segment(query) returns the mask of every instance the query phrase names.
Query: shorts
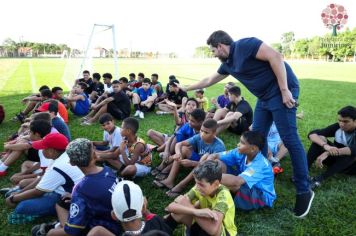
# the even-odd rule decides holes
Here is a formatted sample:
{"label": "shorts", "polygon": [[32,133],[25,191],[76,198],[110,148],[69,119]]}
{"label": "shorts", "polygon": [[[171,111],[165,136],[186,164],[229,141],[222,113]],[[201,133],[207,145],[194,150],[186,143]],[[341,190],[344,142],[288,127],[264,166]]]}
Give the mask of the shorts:
{"label": "shorts", "polygon": [[228,130],[238,135],[240,135],[246,131],[248,131],[251,124],[248,123],[245,117],[241,117],[237,122],[236,126],[234,127],[230,126],[229,125]]}
{"label": "shorts", "polygon": [[277,152],[278,153],[280,145],[281,142],[277,141],[279,142],[268,142],[268,146],[271,151],[273,156],[276,156]]}
{"label": "shorts", "polygon": [[[134,177],[143,177],[149,174],[150,174],[151,170],[151,168],[152,167],[148,166],[142,164],[136,163],[134,164],[136,168],[136,172]],[[119,157],[120,162],[124,164],[124,161],[121,155]]]}
{"label": "shorts", "polygon": [[[151,112],[155,110],[155,105],[154,104],[149,108],[146,109],[148,110],[146,111]],[[139,105],[140,110],[141,110],[145,107],[147,106],[143,106]]]}
{"label": "shorts", "polygon": [[27,160],[35,162],[40,162],[40,158],[38,152],[38,150],[31,148],[29,150],[28,148]]}
{"label": "shorts", "polygon": [[269,207],[265,201],[264,193],[259,189],[255,187],[250,188],[246,185],[248,184],[243,184],[237,192],[234,198],[235,207],[239,209],[246,210],[246,211],[263,208],[265,207]]}
{"label": "shorts", "polygon": [[109,113],[115,118],[119,120],[122,120],[128,117],[128,115],[127,115],[112,102],[110,102],[109,104],[108,102],[107,108],[107,112]]}
{"label": "shorts", "polygon": [[75,115],[80,116],[84,116],[88,114],[89,112],[89,108],[87,108],[87,109],[77,104],[76,105],[74,109],[71,109],[71,110]]}

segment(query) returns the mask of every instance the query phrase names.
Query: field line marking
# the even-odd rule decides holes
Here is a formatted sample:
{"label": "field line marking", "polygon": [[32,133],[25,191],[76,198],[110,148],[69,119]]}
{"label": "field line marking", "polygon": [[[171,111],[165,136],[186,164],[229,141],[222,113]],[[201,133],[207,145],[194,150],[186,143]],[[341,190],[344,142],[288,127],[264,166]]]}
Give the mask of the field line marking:
{"label": "field line marking", "polygon": [[65,65],[63,75],[61,79],[66,86],[69,91],[71,90],[72,86],[73,85],[70,85],[68,81],[64,78],[66,78],[67,70],[67,68],[68,58],[65,63]]}
{"label": "field line marking", "polygon": [[0,86],[0,91],[2,91],[5,86],[7,83],[7,82],[13,75],[17,70],[21,63],[22,62],[18,63],[16,67],[13,68],[7,77],[1,77],[0,80],[1,81]]}
{"label": "field line marking", "polygon": [[37,89],[35,88],[37,87],[36,84],[36,78],[33,71],[32,63],[33,62],[29,61],[29,70],[31,79],[32,91],[34,93],[35,93]]}

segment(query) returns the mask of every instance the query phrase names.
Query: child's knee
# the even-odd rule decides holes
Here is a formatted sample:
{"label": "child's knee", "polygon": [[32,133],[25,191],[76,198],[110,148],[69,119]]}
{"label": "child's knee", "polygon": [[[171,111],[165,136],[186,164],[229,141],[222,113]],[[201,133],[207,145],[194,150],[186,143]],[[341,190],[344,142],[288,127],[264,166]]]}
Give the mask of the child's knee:
{"label": "child's knee", "polygon": [[124,170],[121,173],[122,176],[133,176],[135,175],[137,170],[135,165],[129,165],[127,166],[126,166]]}

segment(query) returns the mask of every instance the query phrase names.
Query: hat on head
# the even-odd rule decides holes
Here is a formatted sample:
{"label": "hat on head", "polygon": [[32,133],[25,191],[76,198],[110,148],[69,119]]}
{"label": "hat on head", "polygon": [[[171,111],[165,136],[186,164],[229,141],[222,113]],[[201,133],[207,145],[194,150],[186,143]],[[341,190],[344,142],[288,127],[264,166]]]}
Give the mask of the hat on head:
{"label": "hat on head", "polygon": [[126,180],[118,183],[112,195],[112,205],[115,216],[122,222],[128,222],[142,217],[142,208],[144,203],[144,199],[143,194],[141,189],[138,185],[131,181],[126,181]]}
{"label": "hat on head", "polygon": [[50,103],[49,102],[45,102],[47,103],[44,103],[35,110],[38,112],[43,112],[48,111]]}
{"label": "hat on head", "polygon": [[50,148],[58,150],[65,150],[68,144],[68,140],[63,134],[57,133],[51,133],[47,135],[41,140],[32,142],[32,148],[36,149],[37,150],[47,149]]}
{"label": "hat on head", "polygon": [[69,143],[66,149],[66,153],[68,154],[70,161],[72,164],[80,167],[86,167],[88,166],[91,159],[92,151],[92,144],[90,140],[83,138],[78,138]]}

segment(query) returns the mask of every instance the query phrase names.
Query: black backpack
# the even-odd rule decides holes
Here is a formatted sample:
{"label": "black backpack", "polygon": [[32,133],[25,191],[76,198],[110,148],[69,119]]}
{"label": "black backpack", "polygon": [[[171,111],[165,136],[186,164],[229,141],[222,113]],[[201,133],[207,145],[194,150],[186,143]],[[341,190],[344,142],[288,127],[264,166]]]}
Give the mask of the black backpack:
{"label": "black backpack", "polygon": [[1,124],[5,117],[5,111],[3,106],[1,104],[0,107],[0,124]]}

